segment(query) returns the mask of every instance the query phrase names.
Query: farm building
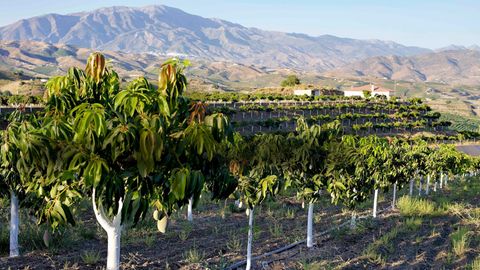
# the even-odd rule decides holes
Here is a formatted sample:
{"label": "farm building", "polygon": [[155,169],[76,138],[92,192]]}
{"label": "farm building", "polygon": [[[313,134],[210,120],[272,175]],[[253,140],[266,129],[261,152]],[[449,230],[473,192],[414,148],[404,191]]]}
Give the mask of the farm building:
{"label": "farm building", "polygon": [[371,93],[371,96],[385,96],[389,98],[393,95],[394,91],[390,89],[385,88],[378,86],[376,86],[372,84],[373,85],[367,85],[363,86],[355,87],[352,86],[350,90],[344,90],[344,95],[347,96],[355,96],[364,97],[364,91],[367,91]]}
{"label": "farm building", "polygon": [[308,96],[319,96],[320,94],[320,90],[316,89],[301,89],[297,90],[294,90],[294,95],[301,96],[307,95]]}

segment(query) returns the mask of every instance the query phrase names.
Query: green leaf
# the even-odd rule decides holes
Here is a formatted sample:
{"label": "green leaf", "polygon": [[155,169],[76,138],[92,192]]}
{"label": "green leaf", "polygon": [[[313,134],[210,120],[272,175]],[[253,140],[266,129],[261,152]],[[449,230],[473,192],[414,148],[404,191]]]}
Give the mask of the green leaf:
{"label": "green leaf", "polygon": [[184,170],[179,170],[175,175],[174,180],[172,186],[172,192],[174,195],[176,199],[180,200],[184,199],[185,195],[185,190],[187,182],[188,172],[185,168]]}
{"label": "green leaf", "polygon": [[60,219],[63,219],[60,221],[66,221],[67,219],[65,212],[62,206],[61,202],[57,201],[54,204],[53,210],[55,214],[57,214]]}
{"label": "green leaf", "polygon": [[75,221],[72,214],[70,210],[66,205],[62,204],[61,205],[63,210],[65,214],[66,220],[69,223],[73,226],[75,226]]}

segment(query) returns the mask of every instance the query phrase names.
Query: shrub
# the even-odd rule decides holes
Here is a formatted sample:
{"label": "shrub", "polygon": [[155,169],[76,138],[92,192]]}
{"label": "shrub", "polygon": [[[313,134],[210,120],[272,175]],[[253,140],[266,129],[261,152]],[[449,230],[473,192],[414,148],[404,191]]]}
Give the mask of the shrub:
{"label": "shrub", "polygon": [[404,196],[399,199],[398,204],[398,208],[401,214],[405,216],[426,216],[435,214],[435,207],[433,202],[423,199],[419,199],[413,198],[406,196]]}
{"label": "shrub", "polygon": [[480,270],[480,256],[478,257],[471,263],[470,268],[472,270]]}
{"label": "shrub", "polygon": [[412,231],[413,231],[419,228],[422,224],[423,220],[420,218],[413,217],[406,219],[404,223],[407,230]]}
{"label": "shrub", "polygon": [[299,78],[295,75],[288,75],[286,79],[281,82],[281,86],[284,87],[290,87],[301,84]]}
{"label": "shrub", "polygon": [[100,253],[97,251],[92,250],[90,251],[84,251],[81,257],[82,260],[85,264],[89,265],[93,265],[98,263],[100,259]]}
{"label": "shrub", "polygon": [[463,256],[468,249],[469,245],[470,231],[465,227],[459,227],[455,232],[450,235],[450,237],[452,244],[452,250],[454,254],[460,257]]}
{"label": "shrub", "polygon": [[205,256],[204,254],[199,251],[198,250],[196,247],[193,248],[185,252],[183,257],[184,257],[185,262],[192,264],[197,264],[202,262]]}
{"label": "shrub", "polygon": [[229,251],[238,252],[240,251],[242,247],[242,243],[240,239],[234,234],[233,235],[229,240],[227,243],[227,248]]}

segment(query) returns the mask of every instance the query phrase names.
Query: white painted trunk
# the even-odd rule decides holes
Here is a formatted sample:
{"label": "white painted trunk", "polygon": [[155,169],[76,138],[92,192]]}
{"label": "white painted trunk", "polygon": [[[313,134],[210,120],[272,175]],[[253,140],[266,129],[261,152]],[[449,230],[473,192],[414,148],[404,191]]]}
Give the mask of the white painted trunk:
{"label": "white painted trunk", "polygon": [[248,234],[247,253],[247,257],[246,270],[250,270],[252,266],[252,252],[253,232],[253,224],[254,208],[251,208],[249,212],[249,227]]}
{"label": "white painted trunk", "polygon": [[436,192],[437,192],[437,188],[438,182],[436,181],[435,180],[434,185],[433,191]]}
{"label": "white painted trunk", "polygon": [[18,233],[19,235],[19,203],[17,195],[12,191],[10,193],[11,208],[10,219],[10,257],[15,257],[19,256]]}
{"label": "white painted trunk", "polygon": [[310,202],[308,206],[307,228],[307,247],[309,248],[313,247],[314,243],[313,236],[313,203]]}
{"label": "white painted trunk", "polygon": [[413,195],[414,181],[412,178],[410,181],[410,185],[409,196],[412,197]]}
{"label": "white painted trunk", "polygon": [[356,215],[355,211],[353,211],[351,216],[350,227],[351,230],[356,229]]}
{"label": "white painted trunk", "polygon": [[120,268],[120,251],[121,229],[121,225],[117,226],[108,230],[107,229],[108,243],[107,264],[107,270],[116,270]]}
{"label": "white painted trunk", "polygon": [[443,172],[441,172],[440,177],[440,183],[439,188],[442,189],[443,189],[443,184],[444,176]]}
{"label": "white painted trunk", "polygon": [[111,221],[110,221],[105,212],[102,205],[97,206],[95,200],[95,188],[93,191],[92,198],[93,208],[97,221],[106,232],[107,234],[108,245],[107,258],[107,270],[116,270],[120,269],[120,244],[122,227],[121,222],[121,213],[123,206],[123,201],[121,198],[119,201],[119,205],[117,213]]}
{"label": "white painted trunk", "polygon": [[378,189],[375,189],[374,193],[374,197],[373,212],[372,214],[375,219],[377,216],[377,212],[378,196]]}
{"label": "white painted trunk", "polygon": [[419,196],[421,196],[422,186],[423,180],[423,176],[421,176],[420,179],[419,183],[419,187],[418,192],[419,190]]}
{"label": "white painted trunk", "polygon": [[429,193],[429,189],[431,177],[429,173],[427,176],[426,190],[426,194],[428,197]]}
{"label": "white painted trunk", "polygon": [[397,186],[397,182],[395,182],[393,188],[393,194],[392,205],[392,209],[395,209],[396,201]]}
{"label": "white painted trunk", "polygon": [[193,207],[193,197],[189,199],[187,214],[187,219],[189,222],[193,222],[193,215],[192,211]]}
{"label": "white painted trunk", "polygon": [[445,177],[445,181],[444,179],[445,183],[444,181],[444,186],[447,187],[449,178],[448,173]]}

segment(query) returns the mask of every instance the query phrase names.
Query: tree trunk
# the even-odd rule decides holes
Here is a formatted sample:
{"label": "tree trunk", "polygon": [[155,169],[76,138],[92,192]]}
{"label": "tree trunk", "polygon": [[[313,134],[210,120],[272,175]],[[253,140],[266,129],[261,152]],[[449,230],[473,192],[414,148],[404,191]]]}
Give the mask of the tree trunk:
{"label": "tree trunk", "polygon": [[445,177],[445,179],[444,186],[447,187],[449,178],[449,177],[448,173]]}
{"label": "tree trunk", "polygon": [[106,232],[108,241],[107,265],[106,270],[116,270],[120,269],[120,245],[122,225],[121,224],[121,213],[123,205],[123,201],[121,198],[119,201],[119,205],[117,213],[114,217],[112,221],[110,221],[105,212],[102,205],[97,206],[95,200],[95,189],[93,189],[92,200],[93,207],[95,215],[97,221]]}
{"label": "tree trunk", "polygon": [[426,194],[428,197],[429,193],[429,188],[431,176],[429,173],[427,176],[426,190]]}
{"label": "tree trunk", "polygon": [[440,177],[440,183],[439,188],[442,189],[443,189],[443,182],[444,176],[443,172],[441,172]]}
{"label": "tree trunk", "polygon": [[422,187],[423,177],[423,176],[420,177],[419,186],[419,190],[418,188],[419,192],[419,196],[421,196]]}
{"label": "tree trunk", "polygon": [[187,219],[189,222],[193,222],[193,215],[192,211],[193,205],[193,197],[189,199],[187,214]]}
{"label": "tree trunk", "polygon": [[395,182],[393,188],[393,194],[392,205],[392,209],[395,209],[396,201],[397,186],[397,182]]}
{"label": "tree trunk", "polygon": [[377,212],[378,196],[378,189],[375,189],[374,194],[374,200],[373,209],[373,213],[372,213],[374,218],[378,217],[377,216]]}
{"label": "tree trunk", "polygon": [[313,236],[313,203],[310,202],[308,206],[308,210],[307,227],[307,247],[309,248],[313,247],[314,243]]}
{"label": "tree trunk", "polygon": [[121,233],[121,225],[119,225],[107,231],[108,241],[107,265],[107,270],[116,270],[120,268],[120,247]]}
{"label": "tree trunk", "polygon": [[412,197],[413,195],[414,181],[412,178],[410,181],[410,185],[409,196]]}
{"label": "tree trunk", "polygon": [[249,211],[249,223],[248,236],[247,251],[247,255],[246,270],[251,270],[252,264],[252,252],[253,232],[253,222],[254,208],[251,208]]}
{"label": "tree trunk", "polygon": [[350,228],[351,230],[356,229],[356,215],[355,211],[352,211],[351,219],[350,224]]}
{"label": "tree trunk", "polygon": [[17,195],[12,191],[10,193],[11,206],[10,229],[10,257],[15,257],[19,256],[18,236],[19,232],[19,203]]}

